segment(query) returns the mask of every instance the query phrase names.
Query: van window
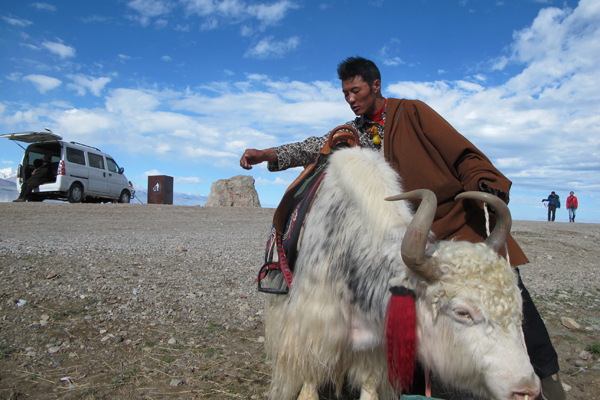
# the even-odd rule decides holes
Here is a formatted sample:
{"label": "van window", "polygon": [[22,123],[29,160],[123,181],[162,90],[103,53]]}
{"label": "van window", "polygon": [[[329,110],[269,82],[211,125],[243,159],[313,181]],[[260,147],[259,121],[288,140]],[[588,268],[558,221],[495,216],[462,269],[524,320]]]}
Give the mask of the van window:
{"label": "van window", "polygon": [[83,165],[85,165],[85,161],[84,152],[80,150],[68,147],[66,148],[67,156],[67,161],[78,164]]}
{"label": "van window", "polygon": [[89,164],[90,166],[95,168],[104,169],[104,161],[102,156],[100,155],[95,154],[91,153],[88,153]]}
{"label": "van window", "polygon": [[118,173],[119,171],[118,166],[114,160],[110,158],[107,157],[106,159],[107,165],[107,169],[111,172]]}
{"label": "van window", "polygon": [[32,151],[29,151],[27,154],[26,164],[33,165],[35,161],[35,160],[39,159],[41,160],[45,154]]}

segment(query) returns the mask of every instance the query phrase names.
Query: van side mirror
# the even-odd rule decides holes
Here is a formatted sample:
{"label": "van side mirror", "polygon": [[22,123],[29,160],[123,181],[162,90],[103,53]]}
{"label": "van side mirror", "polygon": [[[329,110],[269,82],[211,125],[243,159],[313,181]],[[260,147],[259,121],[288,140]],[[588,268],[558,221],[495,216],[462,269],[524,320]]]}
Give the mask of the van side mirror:
{"label": "van side mirror", "polygon": [[119,167],[119,174],[123,174],[124,172],[124,168],[123,167]]}

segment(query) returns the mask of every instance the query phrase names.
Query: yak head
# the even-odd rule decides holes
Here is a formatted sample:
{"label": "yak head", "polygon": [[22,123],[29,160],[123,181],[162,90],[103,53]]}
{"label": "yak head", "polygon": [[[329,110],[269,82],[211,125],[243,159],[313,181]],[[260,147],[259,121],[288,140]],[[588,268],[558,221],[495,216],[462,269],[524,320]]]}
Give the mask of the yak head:
{"label": "yak head", "polygon": [[445,384],[459,390],[467,390],[478,395],[499,400],[519,400],[536,398],[540,390],[540,380],[535,374],[528,357],[521,330],[522,312],[522,300],[515,271],[497,252],[505,243],[511,228],[510,212],[504,202],[494,196],[478,192],[461,193],[456,199],[470,198],[486,202],[498,215],[498,223],[485,242],[476,244],[456,241],[442,241],[427,245],[437,202],[434,194],[426,190],[420,190],[392,197],[388,200],[422,198],[421,203],[404,237],[401,248],[402,259],[410,271],[404,279],[395,278],[390,281],[391,286],[408,286],[416,292],[417,340],[416,355],[420,362]]}

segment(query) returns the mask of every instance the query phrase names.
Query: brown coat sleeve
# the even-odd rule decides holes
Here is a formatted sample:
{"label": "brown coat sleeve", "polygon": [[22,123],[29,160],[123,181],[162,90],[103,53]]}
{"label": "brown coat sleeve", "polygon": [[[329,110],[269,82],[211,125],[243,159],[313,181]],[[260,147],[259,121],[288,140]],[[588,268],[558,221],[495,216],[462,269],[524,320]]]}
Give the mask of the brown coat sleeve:
{"label": "brown coat sleeve", "polygon": [[[454,201],[455,196],[464,191],[479,191],[479,181],[485,181],[493,188],[508,194],[511,183],[503,174],[494,167],[488,158],[438,114],[423,102],[410,100],[388,99],[384,137],[384,156],[399,173],[406,191],[422,188],[430,189],[437,195],[438,205],[432,229],[438,239],[449,239],[453,238],[475,242],[483,241],[485,237],[485,219],[482,204],[471,200]],[[519,265],[529,261],[511,236],[508,241],[511,264]]]}

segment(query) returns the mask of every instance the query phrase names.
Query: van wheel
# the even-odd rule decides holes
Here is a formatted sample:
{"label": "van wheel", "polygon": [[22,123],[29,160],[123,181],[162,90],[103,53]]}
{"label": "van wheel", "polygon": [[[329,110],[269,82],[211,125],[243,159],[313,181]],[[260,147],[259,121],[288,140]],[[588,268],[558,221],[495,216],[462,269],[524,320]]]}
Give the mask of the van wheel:
{"label": "van wheel", "polygon": [[123,190],[120,195],[119,199],[119,203],[130,203],[130,195],[129,191],[125,190]]}
{"label": "van wheel", "polygon": [[78,183],[74,183],[69,190],[68,195],[68,201],[71,203],[81,203],[83,199],[83,187]]}

